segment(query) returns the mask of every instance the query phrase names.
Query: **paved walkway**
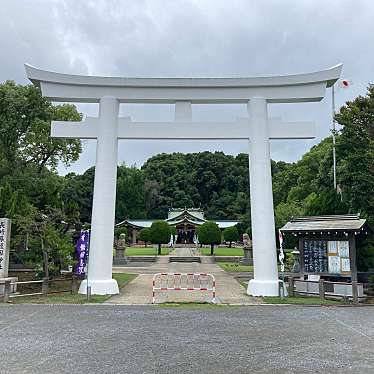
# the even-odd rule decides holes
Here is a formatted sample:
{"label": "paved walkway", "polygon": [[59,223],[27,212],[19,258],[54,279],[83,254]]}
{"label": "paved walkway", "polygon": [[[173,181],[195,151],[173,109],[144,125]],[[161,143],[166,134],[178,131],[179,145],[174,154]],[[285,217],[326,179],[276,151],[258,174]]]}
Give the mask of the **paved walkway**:
{"label": "paved walkway", "polygon": [[[141,304],[151,304],[152,300],[152,284],[153,274],[162,272],[191,273],[208,273],[213,274],[216,280],[216,295],[217,303],[245,305],[252,304],[259,304],[258,300],[247,295],[244,288],[230,275],[214,263],[207,263],[211,258],[202,257],[202,263],[181,263],[175,262],[169,263],[169,256],[161,256],[157,262],[150,265],[141,267],[137,266],[115,267],[112,272],[135,273],[139,276],[122,288],[119,295],[115,295],[107,301],[107,303],[132,305]],[[205,291],[159,291],[156,295],[156,303],[165,302],[180,302],[184,301],[197,302],[206,302],[212,300],[212,293]],[[176,248],[176,256],[188,257],[194,254],[195,248]]]}
{"label": "paved walkway", "polygon": [[173,307],[163,308],[148,306],[129,306],[94,304],[90,305],[7,305],[0,302],[0,322],[1,336],[0,340],[1,374],[56,374],[87,373],[92,374],[115,373],[142,374],[249,374],[323,374],[367,374],[374,373],[374,313],[371,307],[346,307],[264,306],[225,308],[200,307],[196,308]]}
{"label": "paved walkway", "polygon": [[182,257],[193,257],[196,253],[196,249],[194,248],[190,248],[185,247],[181,248],[175,248],[175,251],[172,252],[175,253],[175,256]]}

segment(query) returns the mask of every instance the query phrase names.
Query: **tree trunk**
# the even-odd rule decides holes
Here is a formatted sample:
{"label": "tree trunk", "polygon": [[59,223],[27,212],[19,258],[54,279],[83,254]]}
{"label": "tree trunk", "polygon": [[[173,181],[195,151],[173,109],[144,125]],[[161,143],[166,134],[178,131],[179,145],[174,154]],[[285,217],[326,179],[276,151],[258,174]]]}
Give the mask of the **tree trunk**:
{"label": "tree trunk", "polygon": [[214,254],[214,244],[211,244],[211,256],[215,255]]}
{"label": "tree trunk", "polygon": [[144,241],[145,247],[146,249],[147,245],[147,241]]}
{"label": "tree trunk", "polygon": [[161,244],[158,244],[158,255],[161,255]]}
{"label": "tree trunk", "polygon": [[44,277],[49,279],[49,275],[48,252],[45,250],[44,245],[44,241],[45,240],[41,239],[41,244],[43,256],[43,263]]}
{"label": "tree trunk", "polygon": [[229,244],[229,248],[233,247],[232,246],[232,242],[230,240]]}

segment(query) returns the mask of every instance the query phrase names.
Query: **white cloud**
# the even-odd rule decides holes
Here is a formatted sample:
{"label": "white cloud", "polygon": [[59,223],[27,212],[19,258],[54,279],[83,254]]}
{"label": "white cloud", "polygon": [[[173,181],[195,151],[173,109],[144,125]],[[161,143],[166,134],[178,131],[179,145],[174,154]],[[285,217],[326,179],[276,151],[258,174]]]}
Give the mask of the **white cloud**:
{"label": "white cloud", "polygon": [[[374,51],[372,47],[372,21],[374,17],[374,4],[371,0],[333,1],[318,0],[290,1],[207,0],[181,1],[170,0],[80,1],[4,0],[0,12],[0,48],[2,52],[0,63],[0,80],[12,79],[22,83],[26,82],[23,63],[28,62],[36,66],[57,71],[82,74],[144,76],[244,76],[297,73],[322,69],[340,62],[344,63],[344,77],[353,81],[354,85],[348,90],[337,92],[337,106],[360,94],[364,94],[367,84],[373,81],[374,63]],[[164,151],[196,151],[204,149],[221,149],[229,153],[246,152],[246,145],[239,142],[213,142],[208,144],[181,142],[177,144],[161,142],[121,142],[120,159],[128,164],[140,164],[150,155]],[[318,124],[318,134],[320,138],[327,136],[331,117],[330,99],[328,96],[322,103],[302,106],[271,106],[270,111],[286,119],[305,120],[316,120]],[[293,142],[272,142],[272,156],[277,159],[296,160],[314,143],[309,141]],[[90,144],[78,163],[68,169],[82,171],[94,163],[94,145]],[[134,116],[145,116],[156,120],[164,116],[162,110],[144,113],[145,107],[123,108]],[[211,119],[237,115],[237,107],[210,111]],[[82,105],[83,110],[93,111],[90,107]],[[205,112],[204,119],[209,111],[199,109],[195,112]]]}

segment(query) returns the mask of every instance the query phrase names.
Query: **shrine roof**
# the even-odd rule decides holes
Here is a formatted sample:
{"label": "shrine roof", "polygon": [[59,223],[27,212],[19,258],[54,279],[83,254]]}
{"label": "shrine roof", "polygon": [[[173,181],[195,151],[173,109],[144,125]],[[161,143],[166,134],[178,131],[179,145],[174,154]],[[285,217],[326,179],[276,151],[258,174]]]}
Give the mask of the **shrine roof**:
{"label": "shrine roof", "polygon": [[218,226],[223,229],[229,227],[237,225],[239,222],[240,221],[223,220],[219,221],[215,221]]}
{"label": "shrine roof", "polygon": [[330,215],[320,216],[298,217],[293,218],[283,226],[280,230],[283,232],[291,232],[336,231],[355,231],[363,229],[366,223],[366,220],[361,218],[359,214],[349,214],[345,215]]}
{"label": "shrine roof", "polygon": [[[115,225],[118,226],[124,226],[128,225],[137,228],[149,228],[155,220],[125,220]],[[196,220],[186,217],[183,218],[178,220],[178,219],[170,221],[171,220],[164,220],[170,224],[168,225],[174,226],[186,222],[198,226],[205,222],[207,220]],[[227,220],[218,220],[214,222],[222,229],[229,227],[234,226],[239,223],[239,221]]]}
{"label": "shrine roof", "polygon": [[186,208],[182,209],[176,208],[171,208],[168,213],[168,218],[165,220],[169,221],[177,219],[180,217],[186,216],[190,216],[192,218],[200,220],[205,220],[204,217],[204,213],[201,209],[197,208]]}
{"label": "shrine roof", "polygon": [[149,228],[155,220],[126,220],[117,224],[116,226],[120,226],[127,225],[133,226],[139,228]]}

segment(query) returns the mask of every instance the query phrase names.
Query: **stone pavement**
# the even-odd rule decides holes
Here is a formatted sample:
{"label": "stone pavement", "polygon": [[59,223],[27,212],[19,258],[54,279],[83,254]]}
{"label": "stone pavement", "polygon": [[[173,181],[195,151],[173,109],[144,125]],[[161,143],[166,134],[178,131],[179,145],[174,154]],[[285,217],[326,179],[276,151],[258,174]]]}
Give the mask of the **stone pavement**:
{"label": "stone pavement", "polygon": [[173,256],[186,257],[191,257],[195,256],[197,251],[196,250],[195,248],[185,247],[178,248],[180,247],[178,247],[172,252]]}
{"label": "stone pavement", "polygon": [[[260,301],[247,295],[244,288],[230,275],[214,263],[209,263],[212,258],[205,256],[201,257],[202,263],[181,263],[175,262],[169,263],[168,256],[160,256],[157,262],[150,265],[141,267],[137,266],[114,267],[112,272],[134,273],[139,275],[136,278],[121,289],[120,294],[110,298],[107,302],[111,304],[140,305],[152,303],[152,281],[154,273],[208,273],[214,275],[216,282],[216,302],[224,304],[250,305],[260,303]],[[156,296],[156,303],[165,302],[210,302],[212,299],[212,292],[202,291],[157,291]],[[195,248],[176,248],[174,256],[189,257],[195,254]]]}
{"label": "stone pavement", "polygon": [[85,373],[94,374],[115,373],[138,374],[246,374],[250,373],[273,374],[315,374],[319,373],[338,374],[374,374],[374,310],[370,307],[324,307],[278,306],[271,305],[240,307],[164,307],[109,305],[98,304],[86,305],[5,305],[0,302],[0,355],[1,359],[0,374],[58,374]]}

